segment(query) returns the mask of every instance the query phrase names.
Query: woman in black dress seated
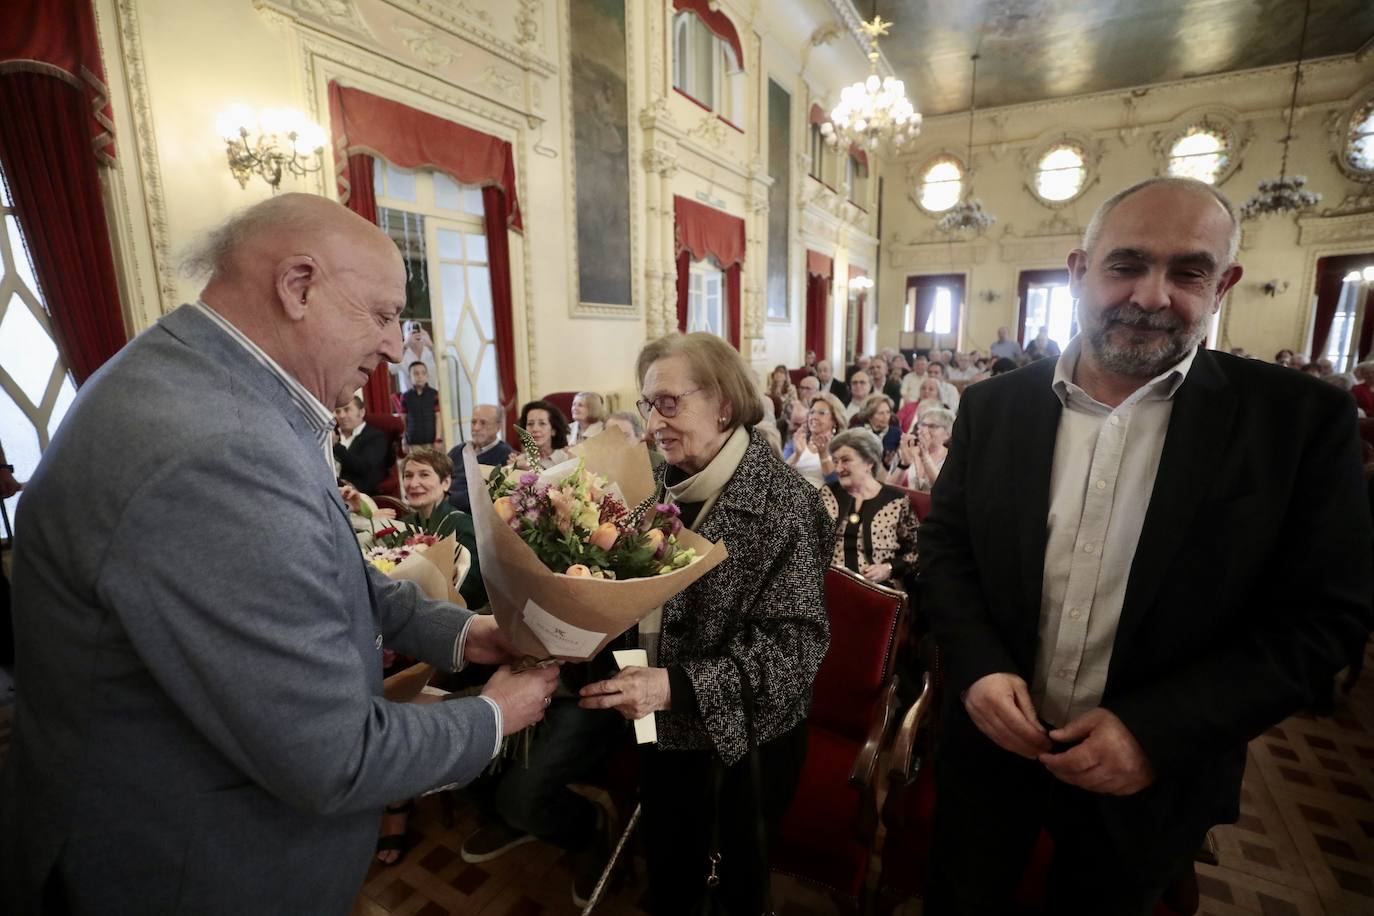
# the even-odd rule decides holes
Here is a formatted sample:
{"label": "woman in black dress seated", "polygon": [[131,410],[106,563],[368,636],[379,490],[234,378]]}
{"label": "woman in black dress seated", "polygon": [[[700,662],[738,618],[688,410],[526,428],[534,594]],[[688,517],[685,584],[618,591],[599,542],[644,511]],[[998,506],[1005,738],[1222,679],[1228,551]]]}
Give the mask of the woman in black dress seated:
{"label": "woman in black dress seated", "polygon": [[866,429],[855,428],[837,435],[829,444],[837,479],[821,489],[822,502],[836,524],[833,565],[846,567],[875,582],[906,590],[908,576],[914,571],[917,555],[917,520],[905,493],[901,489],[882,483],[877,476],[882,461],[882,445],[875,434]]}

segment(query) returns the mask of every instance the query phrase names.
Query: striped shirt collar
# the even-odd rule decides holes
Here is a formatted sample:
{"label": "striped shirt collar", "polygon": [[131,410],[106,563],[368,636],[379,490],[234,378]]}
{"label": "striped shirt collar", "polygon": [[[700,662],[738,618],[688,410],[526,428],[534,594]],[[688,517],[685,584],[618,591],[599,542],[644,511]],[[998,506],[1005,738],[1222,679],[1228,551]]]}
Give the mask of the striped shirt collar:
{"label": "striped shirt collar", "polygon": [[332,461],[332,450],[329,436],[335,425],[334,414],[310,392],[237,327],[205,303],[198,300],[194,305],[197,309],[241,346],[254,360],[260,364],[280,382],[301,413],[320,446]]}

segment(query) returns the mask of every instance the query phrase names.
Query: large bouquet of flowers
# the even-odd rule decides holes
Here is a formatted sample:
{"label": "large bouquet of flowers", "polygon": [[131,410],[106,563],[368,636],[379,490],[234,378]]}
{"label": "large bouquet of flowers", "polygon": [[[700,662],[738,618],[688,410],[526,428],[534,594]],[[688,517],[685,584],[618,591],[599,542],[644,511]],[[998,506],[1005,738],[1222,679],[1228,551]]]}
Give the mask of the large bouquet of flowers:
{"label": "large bouquet of flowers", "polygon": [[[648,452],[613,428],[573,449],[574,458],[547,470],[495,469],[486,482],[470,445],[463,454],[483,577],[497,620],[521,652],[531,659],[590,659],[610,642],[725,559],[725,546],[713,544],[682,526],[675,508],[658,502]],[[537,469],[537,452],[529,463]]]}

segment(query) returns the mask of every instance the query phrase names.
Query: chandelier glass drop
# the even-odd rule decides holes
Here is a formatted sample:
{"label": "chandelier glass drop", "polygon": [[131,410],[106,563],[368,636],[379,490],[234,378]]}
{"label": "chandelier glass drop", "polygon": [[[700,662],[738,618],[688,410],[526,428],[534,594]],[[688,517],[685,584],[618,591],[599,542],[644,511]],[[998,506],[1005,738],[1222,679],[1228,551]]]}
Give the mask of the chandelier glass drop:
{"label": "chandelier glass drop", "polygon": [[1279,178],[1259,181],[1259,192],[1240,206],[1240,215],[1246,220],[1277,214],[1295,214],[1311,207],[1321,201],[1321,194],[1306,189],[1306,177],[1301,175],[1288,176],[1286,169],[1290,142],[1293,137],[1292,129],[1303,60],[1311,2],[1307,0],[1305,7],[1298,58],[1295,70],[1285,135],[1282,140],[1283,150]]}
{"label": "chandelier glass drop", "polygon": [[975,53],[971,56],[972,66],[967,152],[965,166],[967,192],[959,203],[942,216],[936,223],[936,230],[949,234],[962,233],[980,233],[996,223],[996,218],[985,210],[981,201],[973,196],[972,175],[973,127],[976,97],[976,78],[979,55]]}
{"label": "chandelier glass drop", "polygon": [[841,93],[840,101],[831,112],[829,121],[821,125],[821,132],[831,146],[855,146],[868,150],[876,150],[883,146],[895,152],[919,135],[923,119],[906,97],[903,81],[892,76],[880,77],[878,70],[878,37],[887,35],[892,24],[875,14],[872,20],[862,24],[861,28],[869,38],[870,73],[866,80],[846,87]]}

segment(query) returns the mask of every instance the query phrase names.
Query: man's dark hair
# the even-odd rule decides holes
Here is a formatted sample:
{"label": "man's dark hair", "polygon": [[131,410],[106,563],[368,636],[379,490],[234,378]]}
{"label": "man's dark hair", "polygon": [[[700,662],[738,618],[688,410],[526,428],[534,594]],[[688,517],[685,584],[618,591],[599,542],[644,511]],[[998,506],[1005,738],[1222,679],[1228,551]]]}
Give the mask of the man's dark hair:
{"label": "man's dark hair", "polygon": [[408,372],[416,366],[424,366],[427,371],[428,367],[427,364],[420,360],[416,360],[412,362],[406,367]]}
{"label": "man's dark hair", "polygon": [[551,438],[551,445],[555,450],[567,448],[570,429],[568,421],[560,409],[551,403],[543,400],[536,400],[527,403],[521,408],[518,425],[522,428],[527,428],[528,415],[533,409],[543,410],[547,412],[553,430]]}

